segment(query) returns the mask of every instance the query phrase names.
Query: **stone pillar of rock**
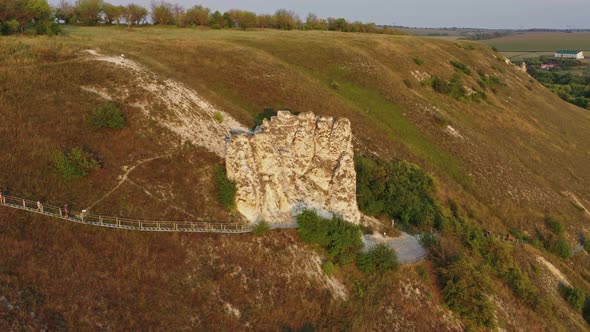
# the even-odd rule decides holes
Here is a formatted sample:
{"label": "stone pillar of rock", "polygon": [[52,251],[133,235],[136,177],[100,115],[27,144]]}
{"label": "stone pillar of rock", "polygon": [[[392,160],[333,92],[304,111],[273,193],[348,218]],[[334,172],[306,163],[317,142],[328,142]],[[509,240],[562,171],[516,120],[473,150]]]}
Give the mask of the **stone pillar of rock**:
{"label": "stone pillar of rock", "polygon": [[270,223],[292,223],[294,215],[304,208],[311,208],[321,213],[340,215],[349,222],[358,223],[360,218],[356,200],[356,175],[354,167],[351,126],[349,120],[344,118],[319,117],[310,112],[296,116],[287,111],[281,111],[269,121],[265,119],[260,129],[253,133],[234,134],[226,143],[226,165],[228,177],[237,183],[237,209],[251,222],[264,220]]}

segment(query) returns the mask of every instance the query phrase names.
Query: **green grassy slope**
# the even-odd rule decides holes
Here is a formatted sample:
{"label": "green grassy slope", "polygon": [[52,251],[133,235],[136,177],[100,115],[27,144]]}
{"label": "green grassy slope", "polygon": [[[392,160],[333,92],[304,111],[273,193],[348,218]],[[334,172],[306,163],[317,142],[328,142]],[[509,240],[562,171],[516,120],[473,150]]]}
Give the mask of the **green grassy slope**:
{"label": "green grassy slope", "polygon": [[[92,204],[117,184],[124,169],[148,157],[163,156],[137,168],[129,175],[134,184],[127,183],[96,207],[97,212],[138,217],[184,219],[189,215],[217,221],[232,221],[237,217],[226,211],[213,199],[215,192],[210,169],[223,160],[212,154],[191,146],[176,147],[177,138],[144,117],[137,105],[143,97],[135,94],[126,72],[102,63],[86,61],[81,50],[92,49],[111,55],[123,54],[155,71],[161,78],[180,81],[249,127],[257,113],[270,108],[348,117],[352,123],[357,153],[375,153],[386,159],[408,159],[437,176],[441,201],[452,198],[477,222],[500,234],[514,227],[532,234],[544,234],[543,217],[548,214],[560,217],[566,225],[566,240],[576,244],[579,233],[588,234],[588,217],[572,203],[570,192],[590,208],[590,150],[590,112],[566,103],[479,43],[410,37],[328,32],[274,31],[243,31],[160,28],[67,28],[65,37],[7,37],[0,40],[0,186],[17,195],[56,203],[69,202],[77,209]],[[224,255],[252,245],[252,256],[231,266],[242,269],[251,264],[261,267],[260,241],[250,236],[233,245],[229,240],[205,236],[165,236],[170,246],[156,244],[153,236],[111,232],[63,225],[58,232],[88,232],[88,246],[68,235],[62,243],[80,246],[76,256],[102,265],[109,273],[102,278],[114,284],[115,265],[92,258],[91,249],[101,245],[90,238],[107,236],[122,246],[112,257],[150,268],[156,284],[176,295],[185,284],[182,276],[192,269],[187,258],[174,267],[179,276],[167,281],[157,273],[171,268],[141,250],[172,256],[203,251],[214,266],[228,263]],[[15,261],[0,271],[8,280],[14,275],[21,287],[38,287],[50,297],[45,307],[62,314],[75,327],[84,328],[96,323],[75,308],[67,308],[53,298],[61,294],[48,279],[38,279],[33,272],[38,265],[43,273],[63,273],[52,269],[50,260]],[[131,93],[127,100],[119,100],[129,125],[121,131],[93,130],[85,120],[104,100],[80,86],[106,87],[125,86]],[[302,314],[290,328],[309,322],[324,324],[339,320],[369,327],[373,317],[368,312],[353,320],[363,297],[349,305],[332,306],[327,293],[317,297],[305,297]],[[26,238],[22,245],[43,252],[67,249],[48,240],[34,241],[52,226],[46,221],[12,213],[0,217],[7,230],[0,232],[5,249],[19,236]],[[56,152],[82,145],[100,157],[102,168],[83,180],[66,181],[52,168]],[[500,85],[485,90],[487,98],[479,101],[459,100],[438,93],[415,77],[431,75],[449,79],[457,74],[467,88],[483,90],[477,82],[483,74],[499,77]],[[231,270],[199,277],[212,291],[182,298],[183,305],[200,307],[204,302],[223,312],[225,298],[234,296],[240,301],[254,294],[241,288],[217,301],[204,298],[219,297],[218,280],[231,277]],[[248,308],[247,300],[238,307],[245,311],[237,326],[247,322],[269,328],[287,322],[297,303],[293,297],[273,304],[271,313],[279,313],[278,306],[294,306],[273,320],[261,312],[266,308]],[[528,312],[510,295],[502,294],[504,302],[523,317],[507,319],[506,326],[516,328],[526,321],[537,327],[548,323]],[[288,235],[283,235],[263,240],[279,248],[296,248],[302,244]],[[115,324],[131,328],[137,324],[160,327],[146,316],[136,319],[125,316]],[[581,284],[588,285],[588,271],[574,267],[566,272]],[[190,321],[189,312],[181,312],[182,324],[173,321],[179,317],[157,316],[176,327]],[[394,284],[373,304],[380,309],[386,298],[400,291]],[[456,59],[469,67],[472,74],[458,73],[449,62]],[[125,272],[126,283],[143,282],[140,272]],[[202,247],[178,248],[176,241],[207,242]],[[174,300],[167,292],[153,297],[167,307]],[[278,258],[269,262],[269,270],[290,263]],[[398,307],[406,321],[421,315]],[[79,304],[96,301],[109,292],[104,290]],[[247,280],[264,279],[263,272],[252,271]],[[296,288],[307,295],[321,290],[316,284],[312,289]],[[437,289],[430,289],[432,305],[438,305]],[[228,246],[222,254],[210,252],[217,245]],[[206,319],[199,318],[194,327],[207,328]],[[386,316],[372,323],[380,324],[396,317]],[[149,301],[138,304],[139,311],[149,307]],[[320,318],[313,310],[326,306]],[[555,328],[572,325],[553,321]],[[106,313],[95,320],[104,325]],[[443,318],[433,315],[432,322],[441,322]],[[120,251],[126,247],[132,248],[129,254]],[[288,281],[288,270],[280,275]],[[152,298],[141,294],[142,302]],[[348,289],[357,289],[352,281]],[[44,228],[32,227],[41,222]],[[527,256],[532,262],[535,252]],[[63,275],[58,282],[67,283]]]}

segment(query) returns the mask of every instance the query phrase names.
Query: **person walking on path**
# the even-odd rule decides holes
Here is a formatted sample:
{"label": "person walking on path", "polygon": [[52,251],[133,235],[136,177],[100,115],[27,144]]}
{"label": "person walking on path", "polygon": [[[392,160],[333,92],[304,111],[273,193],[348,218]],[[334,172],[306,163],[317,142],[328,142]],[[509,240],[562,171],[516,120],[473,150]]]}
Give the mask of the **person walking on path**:
{"label": "person walking on path", "polygon": [[69,212],[68,208],[68,204],[65,204],[63,210],[64,214],[64,218],[68,218]]}
{"label": "person walking on path", "polygon": [[39,201],[37,201],[37,210],[41,213],[43,213],[43,206],[41,202]]}
{"label": "person walking on path", "polygon": [[5,204],[5,199],[2,193],[2,191],[0,191],[0,204]]}

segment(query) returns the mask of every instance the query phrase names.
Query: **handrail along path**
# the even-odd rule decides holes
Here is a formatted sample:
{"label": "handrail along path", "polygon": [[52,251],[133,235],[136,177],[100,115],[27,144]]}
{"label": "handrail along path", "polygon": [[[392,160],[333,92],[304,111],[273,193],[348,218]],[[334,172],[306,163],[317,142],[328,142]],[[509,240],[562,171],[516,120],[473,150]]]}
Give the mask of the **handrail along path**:
{"label": "handrail along path", "polygon": [[[155,220],[133,219],[109,216],[96,215],[79,211],[69,211],[67,214],[62,208],[33,201],[17,197],[3,195],[0,199],[0,206],[8,207],[77,223],[103,227],[139,231],[168,232],[218,233],[245,233],[252,232],[253,226],[235,223],[231,224],[203,222],[181,221],[167,221]],[[270,228],[294,228],[296,225],[278,225]]]}

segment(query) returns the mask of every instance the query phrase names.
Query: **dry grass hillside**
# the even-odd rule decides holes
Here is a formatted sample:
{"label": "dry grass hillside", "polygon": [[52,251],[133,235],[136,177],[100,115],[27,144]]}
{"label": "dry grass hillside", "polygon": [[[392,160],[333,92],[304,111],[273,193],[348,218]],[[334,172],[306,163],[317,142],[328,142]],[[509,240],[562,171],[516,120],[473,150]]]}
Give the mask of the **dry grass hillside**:
{"label": "dry grass hillside", "polygon": [[[581,235],[589,236],[590,208],[590,112],[566,103],[482,44],[412,37],[328,32],[276,31],[249,31],[149,28],[66,28],[66,35],[57,37],[2,37],[0,45],[0,188],[14,195],[57,204],[70,203],[72,207],[120,216],[233,222],[241,219],[216,201],[212,168],[224,161],[212,143],[224,127],[253,126],[255,116],[268,108],[346,117],[351,120],[357,153],[412,161],[437,176],[440,202],[453,198],[471,221],[499,234],[513,229],[540,237],[550,234],[543,221],[548,214],[563,221],[566,241],[573,247]],[[430,262],[376,279],[359,276],[357,270],[344,268],[330,279],[322,273],[318,257],[291,232],[269,233],[265,237],[155,234],[141,234],[63,224],[4,210],[0,214],[0,257],[8,257],[0,266],[0,318],[5,326],[16,329],[24,326],[81,329],[133,329],[144,325],[152,329],[214,329],[218,327],[271,330],[279,328],[326,327],[420,330],[443,326],[458,330],[462,326],[442,304]],[[499,325],[509,330],[525,328],[586,329],[585,323],[556,295],[553,307],[566,307],[550,319],[532,312],[499,283]],[[518,257],[525,268],[551,297],[555,288],[538,273],[537,256],[545,256],[579,286],[590,290],[590,260],[585,251],[566,261],[528,246]],[[79,146],[95,156],[102,167],[84,179],[66,180],[54,168],[55,155]],[[109,99],[120,104],[128,125],[121,130],[95,129],[88,124],[90,113]],[[459,78],[466,94],[459,99],[434,91],[430,84],[435,76],[447,80]],[[99,59],[98,55],[139,65],[139,69]],[[208,109],[193,119],[190,108]],[[450,61],[466,65],[462,71]],[[195,103],[196,95],[207,105]],[[344,292],[346,300],[333,294]]]}

